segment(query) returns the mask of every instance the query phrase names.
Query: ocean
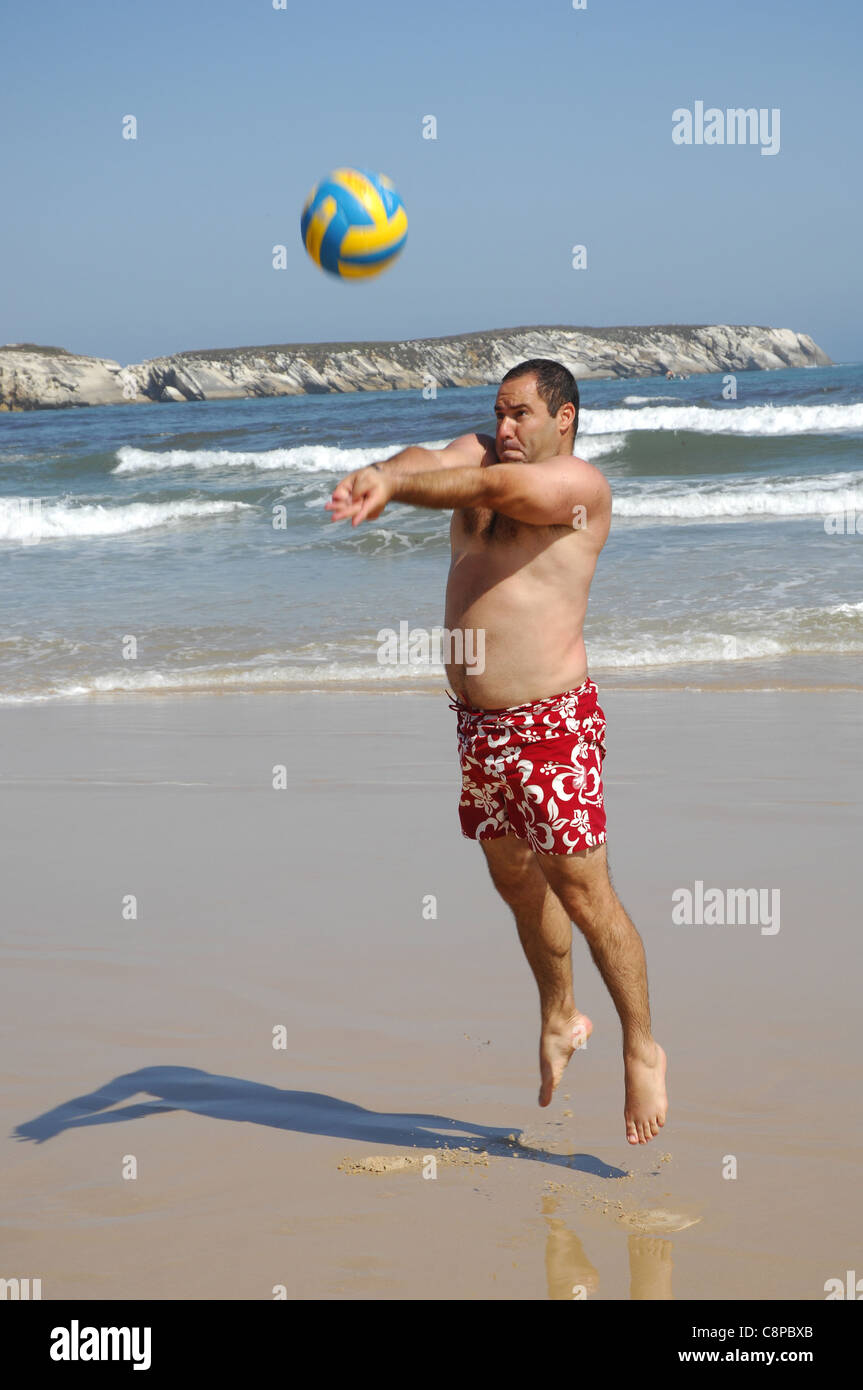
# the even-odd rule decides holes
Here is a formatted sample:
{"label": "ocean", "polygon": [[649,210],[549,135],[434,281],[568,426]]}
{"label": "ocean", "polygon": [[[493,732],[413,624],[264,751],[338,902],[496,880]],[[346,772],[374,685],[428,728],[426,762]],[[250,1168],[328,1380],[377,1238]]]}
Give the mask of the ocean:
{"label": "ocean", "polygon": [[[20,703],[202,692],[357,689],[413,692],[443,689],[444,672],[432,663],[379,664],[379,631],[442,628],[450,514],[391,504],[378,520],[356,528],[331,522],[323,504],[343,474],[415,443],[436,447],[471,429],[493,433],[495,387],[440,390],[432,401],[418,391],[314,395],[234,401],[99,407],[0,415],[0,703]],[[863,689],[863,364],[736,374],[736,399],[723,398],[723,373],[676,380],[645,378],[580,382],[581,412],[575,453],[604,469],[615,495],[612,530],[597,567],[585,630],[590,672],[601,688]]]}

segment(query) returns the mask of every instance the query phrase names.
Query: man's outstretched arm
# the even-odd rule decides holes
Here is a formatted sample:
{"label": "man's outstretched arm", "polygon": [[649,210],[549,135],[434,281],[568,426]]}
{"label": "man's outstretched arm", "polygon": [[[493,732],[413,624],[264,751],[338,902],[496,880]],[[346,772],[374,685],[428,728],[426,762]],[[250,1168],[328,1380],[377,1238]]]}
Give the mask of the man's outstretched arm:
{"label": "man's outstretched arm", "polygon": [[374,470],[365,470],[372,475],[359,477],[350,503],[333,509],[333,520],[339,520],[351,516],[354,524],[378,517],[390,500],[432,508],[452,509],[482,505],[521,521],[537,525],[572,524],[576,507],[583,507],[588,513],[609,503],[610,490],[604,476],[593,465],[572,456],[562,456],[553,460],[531,464],[500,464],[489,467],[461,467],[435,472],[417,473],[410,476],[385,476]]}

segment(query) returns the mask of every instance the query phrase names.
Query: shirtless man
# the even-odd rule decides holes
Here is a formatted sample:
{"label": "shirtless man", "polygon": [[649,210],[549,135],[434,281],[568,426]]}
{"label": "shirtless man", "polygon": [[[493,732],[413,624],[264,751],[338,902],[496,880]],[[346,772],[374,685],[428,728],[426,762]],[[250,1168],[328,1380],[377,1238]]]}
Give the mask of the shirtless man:
{"label": "shirtless man", "polygon": [[580,928],[618,1011],[623,1031],[626,1137],[630,1144],[649,1143],[667,1117],[666,1055],[651,1034],[645,959],[641,938],[615,893],[609,877],[601,776],[606,722],[588,673],[582,631],[591,579],[611,521],[611,490],[598,468],[572,455],[578,422],[578,385],[565,367],[545,359],[530,359],[504,375],[495,403],[496,435],[465,434],[438,452],[415,446],[351,474],[338,484],[326,505],[335,521],[351,518],[353,526],[378,517],[390,501],[451,510],[452,557],[446,597],[446,631],[484,632],[484,665],[447,664],[456,712],[462,770],[461,824],[463,834],[480,842],[495,887],[513,912],[523,948],[539,987],[541,1015],[539,1105],[548,1106],[572,1053],[586,1044],[593,1024],[574,1004],[571,965],[572,922]]}

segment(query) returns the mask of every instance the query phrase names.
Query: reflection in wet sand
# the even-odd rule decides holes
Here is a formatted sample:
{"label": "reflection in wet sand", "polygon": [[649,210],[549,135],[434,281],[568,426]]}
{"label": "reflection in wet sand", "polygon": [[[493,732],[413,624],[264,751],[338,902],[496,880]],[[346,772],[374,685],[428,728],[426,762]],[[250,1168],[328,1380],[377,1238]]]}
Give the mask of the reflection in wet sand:
{"label": "reflection in wet sand", "polygon": [[630,1300],[673,1300],[672,1283],[672,1244],[669,1240],[647,1236],[628,1236],[630,1271]]}
{"label": "reflection in wet sand", "polygon": [[[546,1196],[541,1203],[548,1230],[545,1255],[548,1296],[550,1300],[584,1300],[599,1289],[599,1273],[585,1252],[580,1239],[564,1220],[553,1215],[558,1206],[557,1198]],[[672,1283],[672,1241],[652,1236],[629,1235],[630,1300],[673,1300]]]}
{"label": "reflection in wet sand", "polygon": [[562,1300],[584,1299],[599,1287],[599,1274],[586,1256],[579,1238],[562,1220],[551,1216],[558,1204],[555,1198],[545,1197],[542,1204],[543,1213],[546,1217],[548,1232],[546,1247],[546,1271],[549,1299]]}

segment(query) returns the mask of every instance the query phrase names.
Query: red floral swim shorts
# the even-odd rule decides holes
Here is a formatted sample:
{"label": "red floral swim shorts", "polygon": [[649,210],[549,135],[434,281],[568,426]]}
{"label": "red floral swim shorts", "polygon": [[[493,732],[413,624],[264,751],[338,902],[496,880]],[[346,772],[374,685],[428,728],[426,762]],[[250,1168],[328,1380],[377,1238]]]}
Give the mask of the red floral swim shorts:
{"label": "red floral swim shorts", "polygon": [[513,833],[541,853],[571,854],[606,842],[606,821],[601,773],[605,753],[605,716],[597,701],[597,686],[589,679],[576,689],[519,706],[501,709],[472,709],[451,695],[450,706],[458,714],[458,747],[462,772],[462,790],[459,811],[462,833],[466,838],[484,840]]}

